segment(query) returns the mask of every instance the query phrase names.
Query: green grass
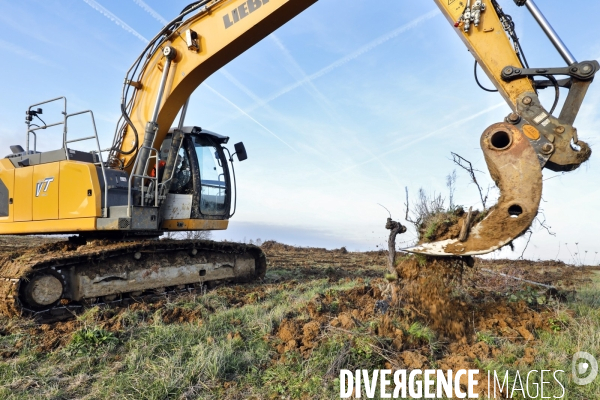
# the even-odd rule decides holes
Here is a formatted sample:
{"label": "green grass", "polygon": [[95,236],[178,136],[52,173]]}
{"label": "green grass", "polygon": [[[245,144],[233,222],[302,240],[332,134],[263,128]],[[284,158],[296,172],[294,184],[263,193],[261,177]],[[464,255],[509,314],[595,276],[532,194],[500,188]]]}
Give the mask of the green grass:
{"label": "green grass", "polygon": [[[502,354],[494,360],[487,360],[482,363],[483,370],[497,371],[499,376],[504,376],[505,371],[509,371],[510,381],[510,388],[514,383],[514,377],[517,370],[522,377],[532,370],[562,370],[566,372],[557,375],[565,389],[566,393],[563,399],[592,399],[600,397],[600,378],[596,378],[592,383],[586,386],[578,386],[573,382],[571,373],[572,363],[572,355],[579,351],[585,351],[597,357],[600,353],[600,275],[596,270],[596,274],[591,284],[580,289],[575,299],[570,300],[566,305],[555,305],[554,316],[549,320],[552,331],[537,331],[538,339],[533,347],[537,353],[532,365],[516,367],[525,350],[526,344],[517,344],[506,341],[500,341],[499,348]],[[543,396],[560,397],[563,393],[562,387],[555,383],[547,386]],[[514,399],[520,399],[524,397],[519,392],[515,392]],[[568,310],[574,311],[574,317],[570,316],[564,311]],[[539,384],[541,380],[538,374],[534,382]],[[481,340],[487,342],[483,336]]]}
{"label": "green grass", "polygon": [[438,349],[440,344],[436,339],[436,335],[434,331],[430,328],[426,326],[419,322],[413,322],[410,326],[407,332],[409,336],[410,336],[417,340],[417,341],[421,340],[427,343],[430,347],[433,352]]}
{"label": "green grass", "polygon": [[114,335],[114,334],[98,327],[95,326],[90,328],[86,327],[74,333],[69,344],[68,350],[73,354],[79,355],[92,353],[101,349],[107,346],[113,346],[117,344],[118,340]]}
{"label": "green grass", "polygon": [[[169,304],[170,307],[200,308],[207,317],[203,318],[201,326],[194,322],[163,324],[159,311],[147,319],[135,311],[127,311],[121,317],[129,328],[115,335],[96,326],[94,310],[81,317],[87,326],[73,334],[68,345],[56,351],[44,354],[35,351],[33,345],[23,347],[16,358],[0,362],[0,399],[60,398],[85,397],[103,399],[147,399],[184,398],[219,399],[225,395],[224,383],[234,381],[237,390],[249,395],[255,394],[261,398],[264,393],[259,388],[266,377],[274,375],[265,374],[275,352],[267,337],[288,312],[302,309],[310,299],[329,290],[346,290],[356,285],[352,281],[333,286],[324,279],[305,284],[300,284],[289,290],[266,290],[262,301],[236,308],[227,306],[227,299],[216,291],[195,299]],[[17,341],[20,337],[2,337],[2,342]]]}
{"label": "green grass", "polygon": [[424,237],[427,241],[430,241],[434,239],[433,236],[436,231],[438,227],[438,221],[432,221],[426,228],[425,230]]}

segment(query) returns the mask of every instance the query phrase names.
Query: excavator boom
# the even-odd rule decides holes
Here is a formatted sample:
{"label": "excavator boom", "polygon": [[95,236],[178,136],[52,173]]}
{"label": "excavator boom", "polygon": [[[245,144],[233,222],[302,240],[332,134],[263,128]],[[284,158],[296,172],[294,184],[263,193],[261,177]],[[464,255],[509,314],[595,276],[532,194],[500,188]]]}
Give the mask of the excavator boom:
{"label": "excavator boom", "polygon": [[[117,165],[123,165],[126,171],[131,171],[140,146],[160,146],[177,115],[195,89],[211,75],[317,1],[312,0],[206,0],[194,4],[195,15],[186,20],[170,24],[151,42],[132,68],[131,72],[139,72],[137,76],[131,74],[127,77],[125,85],[131,85],[132,93],[125,87],[123,105],[129,122],[119,126],[110,158],[119,160]],[[171,49],[167,56],[163,49]],[[151,55],[149,59],[144,59],[145,54]]]}

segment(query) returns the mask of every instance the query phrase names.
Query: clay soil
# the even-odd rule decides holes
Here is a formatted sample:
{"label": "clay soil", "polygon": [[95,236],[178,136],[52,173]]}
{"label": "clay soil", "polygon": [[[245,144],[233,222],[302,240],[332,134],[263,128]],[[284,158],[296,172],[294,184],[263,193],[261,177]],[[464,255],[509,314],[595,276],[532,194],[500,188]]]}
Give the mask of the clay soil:
{"label": "clay soil", "polygon": [[[501,350],[492,342],[501,340],[517,343],[535,343],[539,331],[550,331],[552,311],[546,304],[560,302],[573,295],[575,289],[589,281],[594,268],[573,267],[559,262],[542,262],[477,259],[473,269],[457,261],[399,255],[396,268],[400,279],[391,283],[382,278],[386,272],[387,252],[349,252],[344,248],[333,250],[295,247],[267,241],[261,246],[268,258],[267,276],[263,282],[232,286],[222,285],[208,290],[226,297],[229,308],[240,308],[262,301],[266,293],[275,290],[288,290],[316,280],[326,280],[332,284],[349,283],[350,289],[331,291],[316,294],[308,303],[296,309],[290,304],[290,310],[266,338],[273,350],[272,364],[283,363],[294,354],[306,359],[334,336],[345,338],[347,349],[357,346],[361,337],[374,338],[371,347],[380,356],[381,368],[432,368],[449,369],[476,368],[478,360],[494,358]],[[200,326],[210,315],[210,310],[168,306],[174,299],[165,298],[159,302],[134,304],[125,309],[101,309],[95,316],[99,328],[121,337],[131,327],[121,316],[127,311],[136,310],[150,325],[157,317],[165,324],[193,323]],[[0,336],[20,333],[37,339],[36,351],[42,353],[53,352],[68,345],[74,332],[83,328],[86,322],[79,320],[40,325],[24,320],[8,320],[0,318]],[[11,240],[4,238],[0,243],[0,255],[14,250],[14,246],[33,246],[40,241],[17,238]],[[17,342],[13,347],[0,349],[0,362],[17,357],[23,345]],[[516,363],[527,365],[535,359],[535,346],[530,346]],[[556,287],[549,289],[505,277],[501,273]],[[338,368],[346,368],[344,354],[340,354]],[[480,392],[484,393],[487,382],[480,380]],[[482,341],[482,333],[494,339]],[[235,339],[236,331],[229,333]]]}

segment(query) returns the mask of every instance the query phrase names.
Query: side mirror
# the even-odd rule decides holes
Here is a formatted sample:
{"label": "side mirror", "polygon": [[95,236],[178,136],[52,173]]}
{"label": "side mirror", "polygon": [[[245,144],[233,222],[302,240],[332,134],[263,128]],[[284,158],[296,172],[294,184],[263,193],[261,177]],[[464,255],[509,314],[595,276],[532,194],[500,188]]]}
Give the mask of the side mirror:
{"label": "side mirror", "polygon": [[245,160],[248,158],[246,150],[244,145],[243,142],[239,142],[234,145],[235,151],[235,155],[236,153],[237,157],[240,162]]}

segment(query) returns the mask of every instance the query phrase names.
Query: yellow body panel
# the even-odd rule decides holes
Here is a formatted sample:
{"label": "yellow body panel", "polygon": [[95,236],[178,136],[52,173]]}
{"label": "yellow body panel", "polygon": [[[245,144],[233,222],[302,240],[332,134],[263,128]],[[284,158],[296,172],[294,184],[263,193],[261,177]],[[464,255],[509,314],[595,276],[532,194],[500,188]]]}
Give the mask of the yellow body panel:
{"label": "yellow body panel", "polygon": [[[504,82],[501,78],[502,69],[507,66],[523,67],[516,55],[512,45],[502,26],[497,14],[491,3],[487,1],[487,8],[481,15],[481,21],[478,27],[472,25],[468,33],[464,32],[463,26],[453,27],[482,68],[507,102],[515,111],[517,97],[524,92],[536,92],[528,78],[519,79],[509,82]],[[435,0],[438,6],[453,26],[465,10],[465,2],[459,1]]]}
{"label": "yellow body panel", "polygon": [[0,178],[8,190],[8,195],[9,201],[8,208],[8,216],[0,217],[0,223],[7,222],[13,222],[14,214],[14,210],[12,202],[10,201],[13,197],[14,193],[14,169],[7,170],[0,166]]}
{"label": "yellow body panel", "polygon": [[76,219],[54,220],[15,222],[8,224],[0,224],[0,234],[39,234],[62,233],[72,233],[86,231],[96,231],[96,218],[78,218]]}
{"label": "yellow body panel", "polygon": [[162,229],[178,231],[179,230],[185,231],[186,230],[226,230],[228,226],[228,220],[208,220],[186,219],[181,220],[164,220],[161,227]]}
{"label": "yellow body panel", "polygon": [[[33,220],[41,220],[58,219],[59,211],[59,194],[60,162],[44,164],[33,166],[33,182],[32,186],[33,196],[32,200],[33,210]],[[78,185],[78,182],[70,182],[71,185]]]}
{"label": "yellow body panel", "polygon": [[[3,168],[12,167],[12,163],[6,164],[3,159],[0,163],[0,178],[7,184],[8,180],[14,173],[14,182],[9,189],[14,204],[9,206],[9,218],[0,218],[0,225],[4,222],[19,222],[53,220],[56,227],[53,232],[58,232],[72,231],[72,223],[67,224],[66,229],[56,224],[56,220],[93,217],[101,217],[101,192],[96,169],[93,164],[74,161],[63,161],[13,169],[9,171]],[[19,224],[20,228],[11,229],[9,233],[34,233],[39,232],[35,225],[25,225]],[[88,190],[92,191],[92,195],[88,197]],[[4,227],[2,231],[8,229]]]}
{"label": "yellow body panel", "polygon": [[[60,181],[58,182],[59,192],[59,219],[90,217],[101,217],[101,197],[102,195],[95,166],[92,164],[73,161],[60,161]],[[91,190],[91,196],[88,195],[88,190]]]}
{"label": "yellow body panel", "polygon": [[32,221],[32,202],[34,190],[33,179],[33,166],[29,167],[19,168],[14,169],[14,190],[13,201],[14,221]]}
{"label": "yellow body panel", "polygon": [[0,160],[0,171],[10,170],[14,170],[15,168],[11,161],[9,159],[5,158],[1,159]]}

